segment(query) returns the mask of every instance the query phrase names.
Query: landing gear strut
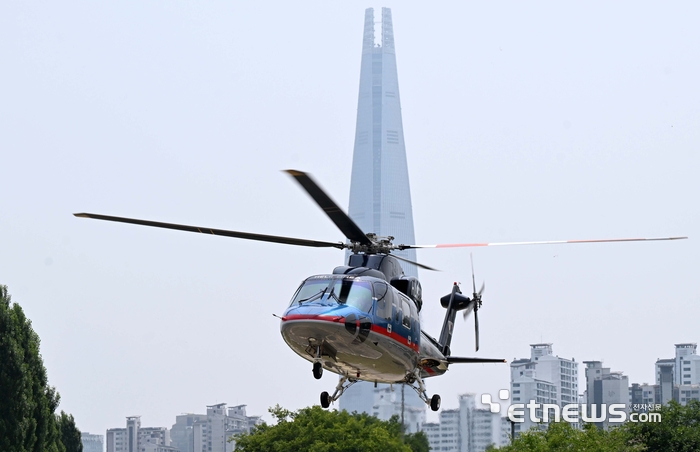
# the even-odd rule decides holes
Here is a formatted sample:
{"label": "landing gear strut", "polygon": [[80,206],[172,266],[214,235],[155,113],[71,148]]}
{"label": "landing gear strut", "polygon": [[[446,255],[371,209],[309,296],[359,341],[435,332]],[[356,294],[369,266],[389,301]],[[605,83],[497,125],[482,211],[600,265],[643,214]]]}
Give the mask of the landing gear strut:
{"label": "landing gear strut", "polygon": [[420,368],[416,368],[412,374],[407,375],[406,379],[406,383],[417,392],[420,398],[428,405],[429,405],[432,411],[436,411],[440,408],[441,402],[441,397],[437,394],[433,395],[432,398],[428,398],[426,389],[423,381],[420,375]]}
{"label": "landing gear strut", "polygon": [[327,392],[325,391],[321,393],[320,398],[321,406],[324,408],[328,408],[332,402],[337,401],[347,389],[358,381],[354,379],[350,379],[347,375],[343,375],[335,389],[335,390],[332,396]]}

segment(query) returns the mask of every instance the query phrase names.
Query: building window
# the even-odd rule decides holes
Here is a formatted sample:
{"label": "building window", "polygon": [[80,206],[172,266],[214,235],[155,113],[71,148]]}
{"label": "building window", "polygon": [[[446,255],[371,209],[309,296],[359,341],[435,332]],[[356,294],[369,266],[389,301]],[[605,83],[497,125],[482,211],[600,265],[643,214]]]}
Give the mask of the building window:
{"label": "building window", "polygon": [[386,131],[387,137],[387,142],[390,143],[398,144],[399,142],[399,132],[395,130],[388,130]]}

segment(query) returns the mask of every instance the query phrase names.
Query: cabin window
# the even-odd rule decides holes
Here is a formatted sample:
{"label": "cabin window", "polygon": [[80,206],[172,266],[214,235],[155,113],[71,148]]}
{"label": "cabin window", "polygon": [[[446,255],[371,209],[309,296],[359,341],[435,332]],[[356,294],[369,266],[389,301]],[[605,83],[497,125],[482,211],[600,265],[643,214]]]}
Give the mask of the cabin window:
{"label": "cabin window", "polygon": [[406,328],[410,329],[411,327],[411,317],[410,304],[404,299],[402,299],[402,303],[403,307],[402,306],[403,314],[402,323]]}
{"label": "cabin window", "polygon": [[390,321],[392,316],[392,305],[393,293],[387,284],[382,282],[375,282],[373,284],[375,300],[376,300],[375,314],[382,318]]}

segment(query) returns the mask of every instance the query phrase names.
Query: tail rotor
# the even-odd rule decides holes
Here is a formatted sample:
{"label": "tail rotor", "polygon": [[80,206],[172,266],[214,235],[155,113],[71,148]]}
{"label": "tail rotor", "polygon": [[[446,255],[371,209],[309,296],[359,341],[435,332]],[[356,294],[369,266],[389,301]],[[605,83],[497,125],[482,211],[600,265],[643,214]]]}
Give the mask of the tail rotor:
{"label": "tail rotor", "polygon": [[[473,295],[472,299],[474,304],[473,311],[474,311],[475,331],[475,348],[477,352],[479,349],[479,330],[478,311],[481,307],[482,303],[482,295],[485,289],[485,283],[483,281],[478,293],[476,289],[474,269],[473,256],[470,252],[471,267],[472,271]],[[470,311],[466,310],[463,315],[464,315],[465,320],[469,312]]]}

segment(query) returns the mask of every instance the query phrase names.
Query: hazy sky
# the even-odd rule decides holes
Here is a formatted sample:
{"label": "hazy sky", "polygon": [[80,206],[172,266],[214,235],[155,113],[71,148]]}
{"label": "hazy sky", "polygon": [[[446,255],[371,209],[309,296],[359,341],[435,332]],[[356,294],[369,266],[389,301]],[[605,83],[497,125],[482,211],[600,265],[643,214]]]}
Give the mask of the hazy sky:
{"label": "hazy sky", "polygon": [[[556,355],[578,360],[598,360],[629,375],[631,382],[653,382],[655,359],[673,356],[675,342],[699,342],[700,218],[698,211],[700,151],[700,5],[695,2],[444,2],[428,8],[424,1],[383,4],[312,2],[5,2],[0,6],[0,280],[33,321],[50,380],[62,396],[61,409],[73,413],[81,430],[104,434],[105,428],[124,427],[126,415],[142,415],[142,426],[171,426],[179,412],[203,412],[209,403],[248,404],[248,414],[261,414],[277,403],[291,410],[318,403],[319,393],[336,385],[333,373],[314,381],[309,364],[284,345],[274,313],[281,314],[301,280],[342,264],[344,252],[246,241],[74,218],[71,213],[82,211],[321,240],[343,240],[340,232],[281,169],[308,170],[340,205],[347,206],[358,93],[364,8],[392,6],[401,97],[417,239],[422,244],[473,241],[506,241],[689,235],[688,241],[478,249],[474,253],[477,277],[488,284],[481,313],[481,351],[474,355],[473,323],[459,324],[452,346],[454,355],[503,358],[528,357],[530,342],[553,342]],[[418,260],[443,272],[420,272],[424,291],[423,328],[437,336],[444,313],[438,302],[454,281],[469,282],[469,250],[419,250]],[[495,392],[509,385],[508,365],[463,365],[428,383],[428,392],[442,394],[443,407],[457,407],[460,392]]]}

